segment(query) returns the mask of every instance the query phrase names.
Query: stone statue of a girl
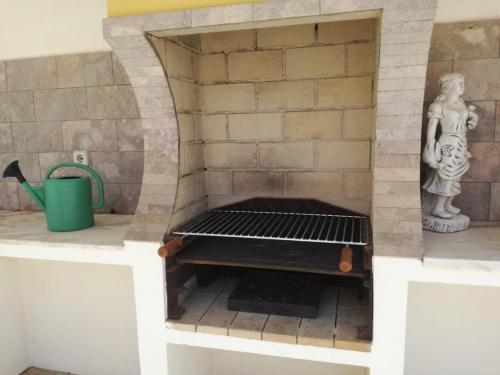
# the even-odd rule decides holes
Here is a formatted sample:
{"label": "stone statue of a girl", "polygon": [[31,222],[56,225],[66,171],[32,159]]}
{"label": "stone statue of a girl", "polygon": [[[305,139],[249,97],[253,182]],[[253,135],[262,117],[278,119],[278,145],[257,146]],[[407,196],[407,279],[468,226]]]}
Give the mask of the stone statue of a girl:
{"label": "stone statue of a girl", "polygon": [[466,133],[476,127],[478,122],[478,115],[474,112],[475,107],[471,105],[467,108],[462,98],[464,91],[464,77],[457,73],[451,73],[441,76],[439,81],[441,93],[429,107],[426,145],[423,151],[423,161],[430,167],[428,175],[423,187],[424,229],[442,232],[449,232],[466,229],[469,224],[469,217],[460,214],[460,209],[452,205],[453,198],[461,193],[460,180],[469,168],[469,159],[472,155],[468,152]]}

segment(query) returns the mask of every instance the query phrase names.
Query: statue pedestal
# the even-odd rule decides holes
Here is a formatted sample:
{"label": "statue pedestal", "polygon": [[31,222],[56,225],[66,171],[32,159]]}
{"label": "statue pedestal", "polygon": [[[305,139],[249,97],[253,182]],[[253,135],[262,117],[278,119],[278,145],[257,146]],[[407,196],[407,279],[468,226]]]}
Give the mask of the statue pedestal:
{"label": "statue pedestal", "polygon": [[461,214],[457,215],[453,215],[451,219],[445,219],[429,215],[424,215],[422,219],[422,225],[424,230],[433,231],[433,232],[450,233],[466,230],[470,224],[470,220],[468,216]]}

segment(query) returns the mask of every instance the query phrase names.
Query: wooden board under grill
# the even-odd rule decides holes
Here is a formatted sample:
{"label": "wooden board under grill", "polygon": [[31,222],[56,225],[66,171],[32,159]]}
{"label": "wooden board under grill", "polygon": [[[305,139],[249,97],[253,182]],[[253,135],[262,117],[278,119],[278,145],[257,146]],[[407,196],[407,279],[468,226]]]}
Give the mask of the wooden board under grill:
{"label": "wooden board under grill", "polygon": [[340,249],[344,246],[336,244],[313,243],[286,241],[233,238],[200,237],[184,246],[175,256],[175,264],[193,264],[212,265],[272,269],[348,276],[362,278],[367,275],[363,267],[363,248],[359,246],[353,246],[353,270],[347,273],[339,271]]}

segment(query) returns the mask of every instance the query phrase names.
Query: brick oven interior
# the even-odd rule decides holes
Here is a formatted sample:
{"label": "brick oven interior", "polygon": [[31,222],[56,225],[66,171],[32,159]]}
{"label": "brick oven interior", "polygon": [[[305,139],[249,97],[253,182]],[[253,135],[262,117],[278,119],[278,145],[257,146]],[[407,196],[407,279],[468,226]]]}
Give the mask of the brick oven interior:
{"label": "brick oven interior", "polygon": [[[169,232],[209,209],[256,197],[297,198],[312,198],[364,215],[370,215],[372,178],[371,157],[373,132],[378,45],[378,19],[369,18],[347,21],[325,22],[173,36],[158,32],[150,35],[150,40],[162,62],[174,100],[179,130],[179,175],[175,204],[169,227]],[[179,301],[187,310],[181,319],[171,322],[176,328],[232,335],[253,335],[266,340],[287,341],[290,337],[321,346],[333,346],[359,350],[369,350],[369,337],[364,330],[371,330],[371,305],[369,296],[359,299],[351,288],[327,288],[323,294],[318,317],[311,323],[305,318],[289,318],[283,322],[278,316],[253,317],[258,323],[249,331],[238,326],[247,324],[243,315],[226,310],[225,304],[229,291],[236,282],[221,269],[220,277],[209,286],[190,290],[179,295]],[[266,332],[264,326],[271,326],[274,318],[278,326],[285,324],[291,332],[278,333]],[[330,335],[336,325],[337,342]]]}

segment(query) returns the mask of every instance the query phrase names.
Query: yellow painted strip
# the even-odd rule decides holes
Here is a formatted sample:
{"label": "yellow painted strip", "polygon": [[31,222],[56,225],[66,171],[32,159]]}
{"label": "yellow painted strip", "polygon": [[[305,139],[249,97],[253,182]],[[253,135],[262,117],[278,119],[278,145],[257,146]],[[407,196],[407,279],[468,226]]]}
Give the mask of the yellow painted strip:
{"label": "yellow painted strip", "polygon": [[235,4],[259,2],[264,0],[107,0],[108,17],[114,17],[144,14],[159,12],[164,12],[176,10],[197,8]]}

